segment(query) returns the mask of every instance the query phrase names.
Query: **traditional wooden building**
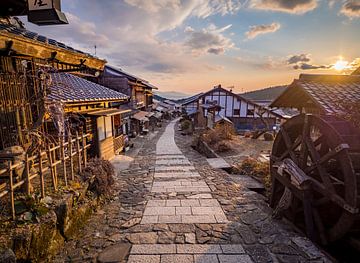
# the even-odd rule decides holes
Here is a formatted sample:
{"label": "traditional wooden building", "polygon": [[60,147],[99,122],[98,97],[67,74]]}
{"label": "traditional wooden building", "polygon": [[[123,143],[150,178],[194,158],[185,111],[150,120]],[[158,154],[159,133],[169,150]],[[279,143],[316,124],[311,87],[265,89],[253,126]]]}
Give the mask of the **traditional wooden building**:
{"label": "traditional wooden building", "polygon": [[[122,115],[128,111],[119,109],[118,104],[128,101],[128,96],[87,80],[68,73],[50,73],[51,81],[49,85],[49,93],[47,98],[51,107],[57,107],[56,112],[59,113],[63,112],[64,118],[70,119],[69,124],[76,127],[68,127],[90,135],[87,142],[91,144],[93,155],[106,159],[111,159],[117,153],[121,152],[125,145],[125,139],[123,129]],[[60,120],[58,120],[59,124],[52,119],[48,119],[49,126],[54,125],[61,126]],[[46,127],[49,133],[51,133],[50,127]]]}
{"label": "traditional wooden building", "polygon": [[259,129],[267,128],[263,121],[265,121],[268,127],[275,125],[277,121],[283,117],[268,109],[242,97],[241,95],[233,93],[231,90],[224,89],[220,85],[215,87],[211,90],[202,94],[199,94],[191,98],[182,105],[188,111],[194,111],[196,105],[197,109],[203,108],[201,114],[207,118],[209,112],[208,107],[216,106],[219,107],[218,115],[228,119],[233,123],[236,130],[239,131]]}
{"label": "traditional wooden building", "polygon": [[270,107],[279,108],[296,108],[299,112],[306,113],[313,113],[323,115],[338,114],[344,104],[353,102],[356,103],[360,100],[360,75],[331,75],[301,74],[299,79],[295,79],[281,95],[277,99],[273,101]]}
{"label": "traditional wooden building", "polygon": [[50,78],[50,74],[54,72],[71,72],[80,76],[93,76],[98,72],[103,70],[106,61],[75,49],[57,41],[27,30],[17,20],[10,20],[6,21],[2,20],[0,24],[0,119],[1,126],[0,133],[0,150],[11,146],[20,145],[25,147],[31,143],[31,135],[33,130],[43,130],[43,120],[46,113],[46,100],[48,93],[48,86]]}
{"label": "traditional wooden building", "polygon": [[98,83],[109,88],[120,92],[130,97],[130,105],[133,109],[144,110],[146,111],[150,109],[153,103],[153,90],[157,88],[145,80],[116,68],[111,66],[106,65],[102,73],[98,79]]}

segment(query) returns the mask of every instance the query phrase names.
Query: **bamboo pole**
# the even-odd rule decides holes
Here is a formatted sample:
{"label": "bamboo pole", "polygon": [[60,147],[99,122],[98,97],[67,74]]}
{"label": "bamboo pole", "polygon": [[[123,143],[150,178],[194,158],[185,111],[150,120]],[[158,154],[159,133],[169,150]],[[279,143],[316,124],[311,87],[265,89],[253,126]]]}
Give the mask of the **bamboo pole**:
{"label": "bamboo pole", "polygon": [[78,158],[78,165],[79,173],[83,172],[82,171],[81,162],[81,158],[80,143],[78,131],[76,131],[76,143]]}
{"label": "bamboo pole", "polygon": [[74,180],[74,168],[72,152],[72,140],[70,131],[69,130],[68,136],[69,144],[68,142],[69,150],[69,154],[70,164],[71,180]]}
{"label": "bamboo pole", "polygon": [[55,191],[57,190],[57,188],[55,176],[53,167],[52,154],[50,149],[50,145],[48,145],[47,148],[47,153],[49,166],[52,179],[52,183]]}
{"label": "bamboo pole", "polygon": [[10,179],[9,186],[10,195],[11,209],[12,219],[15,220],[15,212],[14,195],[13,178],[12,161],[9,161],[9,181]]}
{"label": "bamboo pole", "polygon": [[31,186],[30,175],[29,158],[27,153],[25,156],[25,168],[26,184],[26,191],[27,195],[30,195],[31,193]]}
{"label": "bamboo pole", "polygon": [[44,180],[43,169],[43,165],[42,161],[43,161],[42,155],[41,148],[39,148],[39,166],[40,180],[41,194],[41,198],[44,198],[45,196],[45,191]]}
{"label": "bamboo pole", "polygon": [[52,164],[54,173],[54,177],[56,185],[56,187],[58,186],[58,182],[57,167],[57,161],[56,152],[57,150],[55,146],[56,146],[56,144],[52,144],[54,148],[51,152],[52,159],[50,160],[52,160]]}
{"label": "bamboo pole", "polygon": [[84,163],[84,167],[88,166],[87,165],[87,149],[86,145],[87,145],[86,139],[86,135],[83,134],[82,136],[83,140],[83,153]]}
{"label": "bamboo pole", "polygon": [[64,139],[62,138],[60,138],[60,144],[61,158],[63,165],[63,171],[65,186],[67,186],[68,185],[67,178],[66,161],[64,145]]}

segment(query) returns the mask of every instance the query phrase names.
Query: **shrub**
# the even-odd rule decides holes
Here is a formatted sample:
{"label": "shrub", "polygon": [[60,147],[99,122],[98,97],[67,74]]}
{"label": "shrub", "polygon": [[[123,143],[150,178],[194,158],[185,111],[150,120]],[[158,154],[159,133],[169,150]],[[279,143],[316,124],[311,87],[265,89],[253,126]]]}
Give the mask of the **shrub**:
{"label": "shrub", "polygon": [[192,125],[192,122],[189,120],[185,120],[181,122],[181,130],[185,131],[186,130],[190,129]]}
{"label": "shrub", "polygon": [[99,195],[105,195],[111,192],[112,185],[114,184],[114,179],[113,177],[115,173],[114,169],[112,165],[109,161],[97,158],[90,160],[87,167],[83,171],[81,175],[86,180],[90,180],[90,190],[94,192]]}
{"label": "shrub", "polygon": [[274,139],[274,137],[272,133],[271,132],[267,132],[265,133],[264,134],[264,140],[267,141],[273,141]]}

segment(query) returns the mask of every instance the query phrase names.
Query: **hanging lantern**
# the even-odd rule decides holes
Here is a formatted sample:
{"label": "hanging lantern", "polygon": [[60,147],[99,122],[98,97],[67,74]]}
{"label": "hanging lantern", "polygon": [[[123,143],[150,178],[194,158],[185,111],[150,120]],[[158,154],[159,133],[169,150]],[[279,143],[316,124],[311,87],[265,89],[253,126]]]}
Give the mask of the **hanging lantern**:
{"label": "hanging lantern", "polygon": [[68,24],[67,18],[63,12],[61,12],[61,7],[60,0],[28,0],[28,21],[35,24],[40,26],[45,25]]}

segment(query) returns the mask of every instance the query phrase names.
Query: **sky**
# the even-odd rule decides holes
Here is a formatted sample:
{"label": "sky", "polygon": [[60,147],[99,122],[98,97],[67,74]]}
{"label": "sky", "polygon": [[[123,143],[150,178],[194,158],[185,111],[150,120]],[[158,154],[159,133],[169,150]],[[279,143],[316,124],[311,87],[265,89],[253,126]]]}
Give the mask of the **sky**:
{"label": "sky", "polygon": [[347,74],[360,65],[360,0],[61,0],[62,9],[69,21],[69,25],[44,26],[40,27],[26,22],[27,28],[94,55],[96,45],[96,56],[107,60],[109,64],[148,80],[162,91],[174,91],[192,94],[209,89],[220,83],[223,87],[234,87],[233,91],[244,92],[279,85],[289,84],[302,73]]}

